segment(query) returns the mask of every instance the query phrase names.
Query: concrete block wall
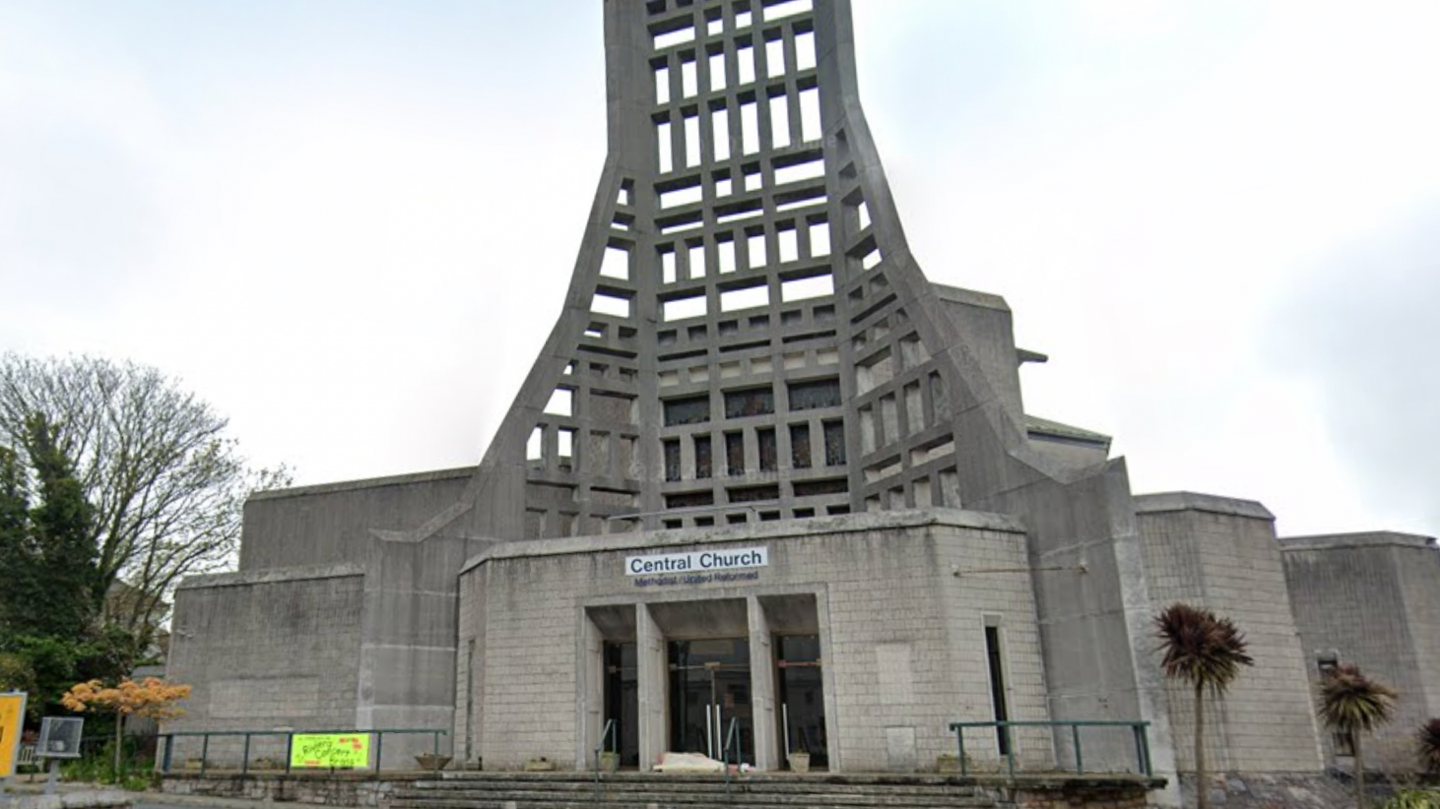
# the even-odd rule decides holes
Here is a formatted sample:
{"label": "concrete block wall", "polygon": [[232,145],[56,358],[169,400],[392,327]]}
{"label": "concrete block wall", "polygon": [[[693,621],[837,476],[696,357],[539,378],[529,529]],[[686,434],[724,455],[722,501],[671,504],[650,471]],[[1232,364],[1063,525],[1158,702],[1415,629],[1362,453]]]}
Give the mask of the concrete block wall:
{"label": "concrete block wall", "polygon": [[[1152,639],[1149,623],[1153,608],[1144,573],[1143,554],[1124,460],[1115,460],[1068,483],[1040,476],[984,500],[986,509],[1019,516],[1028,530],[1028,562],[1041,635],[1050,713],[1054,719],[1128,721],[1147,720],[1154,773],[1167,778],[1175,774],[1164,684],[1154,669],[1143,664]],[[1124,733],[1091,733],[1081,741],[1087,765],[1120,772],[1135,765],[1134,739]],[[1055,741],[1062,762],[1074,760],[1067,733],[1057,733]],[[1156,800],[1172,805],[1180,800],[1173,788]]]}
{"label": "concrete block wall", "polygon": [[[1207,698],[1206,755],[1211,771],[1250,772],[1319,772],[1322,764],[1312,702],[1307,686],[1304,656],[1286,591],[1286,581],[1270,512],[1256,502],[1181,492],[1134,497],[1144,551],[1145,572],[1156,611],[1175,601],[1205,608],[1232,619],[1245,634],[1255,666],[1244,668],[1221,702]],[[1194,694],[1188,685],[1169,683],[1166,690],[1178,766],[1183,771],[1194,770]],[[1158,669],[1161,653],[1152,650],[1145,662]]]}
{"label": "concrete block wall", "polygon": [[[421,541],[371,538],[365,560],[366,571],[356,717],[362,728],[450,729],[454,724],[458,586],[456,574],[467,557],[489,544],[442,532]],[[415,735],[386,740],[386,766],[409,766],[413,755],[431,750],[431,738]],[[450,735],[441,738],[441,752],[449,755],[453,747]]]}
{"label": "concrete block wall", "polygon": [[[1319,685],[1318,656],[1334,652],[1341,662],[1356,664],[1367,674],[1395,687],[1400,693],[1394,720],[1364,742],[1367,764],[1386,770],[1404,770],[1414,766],[1413,737],[1421,722],[1440,715],[1440,555],[1432,538],[1386,532],[1281,538],[1284,567],[1312,687]],[[1327,755],[1334,757],[1333,739],[1329,733],[1322,733]]]}
{"label": "concrete block wall", "polygon": [[474,467],[261,492],[252,495],[245,504],[239,567],[242,571],[365,561],[376,531],[409,530],[459,501],[475,471]]}
{"label": "concrete block wall", "polygon": [[[356,541],[358,560],[334,565],[255,570],[188,580],[177,598],[172,656],[182,674],[203,685],[196,695],[230,702],[256,700],[268,706],[263,711],[238,712],[234,718],[201,710],[191,714],[183,728],[197,730],[296,728],[446,730],[439,747],[447,755],[454,749],[448,732],[455,724],[457,573],[466,558],[489,544],[441,531],[421,541],[369,536]],[[433,749],[432,736],[414,734],[386,736],[383,756],[386,767],[413,766],[412,756]],[[313,593],[314,583],[338,577],[347,581],[343,603]],[[343,700],[344,712],[327,710],[337,699]],[[282,743],[256,742],[274,747],[283,755]],[[268,748],[253,755],[271,756]],[[344,655],[328,654],[343,647]]]}
{"label": "concrete block wall", "polygon": [[[586,608],[799,594],[814,595],[822,647],[832,768],[852,771],[933,768],[936,755],[956,749],[949,721],[993,719],[984,637],[986,617],[1003,627],[1011,716],[1026,719],[1047,719],[1038,633],[1025,562],[1024,537],[1013,520],[970,512],[934,511],[845,516],[714,530],[699,529],[499,545],[470,563],[462,577],[460,649],[472,639],[483,640],[483,683],[473,696],[483,705],[462,737],[483,755],[486,769],[515,768],[534,755],[580,766],[587,755],[596,715],[585,706]],[[771,558],[756,582],[640,587],[624,571],[624,556],[764,544]],[[1022,736],[1017,743],[1024,761],[1041,767],[1053,764],[1049,734]],[[971,752],[977,761],[998,764],[993,741],[971,736]]]}
{"label": "concrete block wall", "polygon": [[[364,586],[363,570],[352,564],[289,570],[215,575],[189,579],[178,589],[171,647],[167,668],[168,680],[194,686],[182,717],[165,725],[165,731],[304,729],[343,729],[355,727]],[[212,764],[240,763],[241,739],[218,738],[211,741],[208,756]],[[250,755],[284,760],[284,743],[281,739],[255,740]],[[199,739],[177,742],[173,759],[177,767],[188,757],[200,757]]]}

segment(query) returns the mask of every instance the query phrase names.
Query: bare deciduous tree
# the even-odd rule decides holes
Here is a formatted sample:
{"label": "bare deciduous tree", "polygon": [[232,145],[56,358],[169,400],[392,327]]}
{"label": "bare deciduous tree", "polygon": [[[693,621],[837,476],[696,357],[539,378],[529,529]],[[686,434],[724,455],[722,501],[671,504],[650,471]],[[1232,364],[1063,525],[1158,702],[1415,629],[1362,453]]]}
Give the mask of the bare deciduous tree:
{"label": "bare deciduous tree", "polygon": [[[226,434],[227,421],[201,400],[153,367],[89,357],[38,359],[8,353],[0,359],[0,444],[18,445],[31,414],[42,414],[57,430],[57,447],[76,463],[76,473],[95,512],[93,532],[99,567],[94,603],[107,611],[106,619],[127,629],[145,645],[155,624],[164,617],[169,594],[184,576],[212,571],[227,564],[237,547],[243,501],[251,491],[288,484],[286,470],[251,470]],[[109,599],[106,595],[117,582],[124,582]]]}

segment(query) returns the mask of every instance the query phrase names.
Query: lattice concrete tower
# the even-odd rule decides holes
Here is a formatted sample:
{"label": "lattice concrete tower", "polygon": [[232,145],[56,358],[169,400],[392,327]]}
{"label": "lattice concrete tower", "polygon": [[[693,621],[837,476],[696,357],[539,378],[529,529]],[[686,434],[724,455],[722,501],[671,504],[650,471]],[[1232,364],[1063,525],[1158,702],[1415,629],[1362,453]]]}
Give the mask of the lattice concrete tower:
{"label": "lattice concrete tower", "polygon": [[[606,0],[609,153],[562,314],[468,489],[465,500],[435,518],[421,533],[469,514],[472,529],[495,538],[536,538],[711,525],[912,507],[956,507],[1004,488],[994,451],[1035,455],[1031,438],[1054,438],[1079,446],[1087,462],[1104,459],[1104,438],[1037,422],[1025,427],[1008,312],[1000,298],[930,285],[911,256],[857,96],[851,16],[847,0],[764,2],[760,0]],[[1065,461],[1035,456],[1027,468]]]}

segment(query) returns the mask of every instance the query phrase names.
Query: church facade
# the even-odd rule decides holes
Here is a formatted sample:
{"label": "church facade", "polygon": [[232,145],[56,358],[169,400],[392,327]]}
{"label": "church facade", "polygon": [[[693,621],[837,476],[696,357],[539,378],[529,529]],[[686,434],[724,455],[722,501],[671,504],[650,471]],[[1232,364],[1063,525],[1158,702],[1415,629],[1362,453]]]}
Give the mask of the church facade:
{"label": "church facade", "polygon": [[[1322,666],[1341,659],[1404,687],[1405,719],[1440,715],[1440,558],[1431,539],[1389,534],[1279,539],[1262,504],[1197,493],[1136,495],[1106,436],[1025,412],[1018,366],[1046,358],[1014,345],[1011,311],[1000,296],[931,283],[910,251],[858,98],[849,4],[843,0],[609,0],[605,4],[609,150],[562,315],[478,467],[261,493],[247,502],[239,572],[191,579],[177,592],[169,675],[195,687],[186,714],[172,729],[443,728],[457,760],[508,769],[539,757],[584,769],[601,743],[646,770],[667,750],[718,754],[731,743],[756,768],[781,770],[796,751],[833,771],[924,771],[956,746],[951,721],[1148,721],[1148,763],[1126,729],[1086,731],[1086,767],[1173,776],[1191,766],[1189,693],[1162,681],[1151,620],[1178,599],[1231,616],[1247,633],[1254,659],[1210,724],[1212,770],[1319,774],[1338,752],[1317,724],[1311,691]],[[1012,751],[1027,768],[1072,766],[1072,733],[1028,728],[1008,738],[972,730],[966,748],[982,766]],[[387,767],[417,751],[386,741]]]}

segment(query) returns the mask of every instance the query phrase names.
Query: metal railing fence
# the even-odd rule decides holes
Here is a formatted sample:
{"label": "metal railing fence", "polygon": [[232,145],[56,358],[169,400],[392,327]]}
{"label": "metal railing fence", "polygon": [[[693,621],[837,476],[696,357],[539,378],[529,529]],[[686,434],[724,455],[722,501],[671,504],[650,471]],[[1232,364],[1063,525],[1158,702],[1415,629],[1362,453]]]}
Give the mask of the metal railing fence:
{"label": "metal railing fence", "polygon": [[1086,773],[1081,738],[1083,729],[1106,728],[1129,728],[1133,734],[1137,771],[1147,777],[1153,776],[1148,737],[1149,721],[1075,720],[1048,720],[1044,721],[1016,721],[954,722],[949,724],[949,729],[956,734],[960,771],[962,775],[969,775],[969,765],[965,744],[965,729],[991,728],[995,730],[997,743],[1003,738],[1001,748],[1004,752],[1008,775],[1013,780],[1016,770],[1016,747],[1012,728],[1022,727],[1045,728],[1052,731],[1069,727],[1073,750],[1073,759],[1076,773]]}
{"label": "metal railing fence", "polygon": [[284,771],[288,774],[292,771],[291,759],[294,737],[304,735],[370,735],[374,740],[374,763],[373,772],[378,778],[382,760],[384,736],[389,735],[412,735],[423,734],[432,736],[431,755],[437,771],[439,767],[439,740],[442,735],[449,735],[445,729],[385,729],[299,730],[257,730],[195,731],[162,733],[157,736],[164,741],[160,770],[162,774],[170,774],[174,745],[177,738],[202,738],[199,774],[204,777],[209,765],[209,744],[212,737],[243,737],[243,749],[241,761],[241,776],[249,775],[251,740],[255,737],[285,737]]}

